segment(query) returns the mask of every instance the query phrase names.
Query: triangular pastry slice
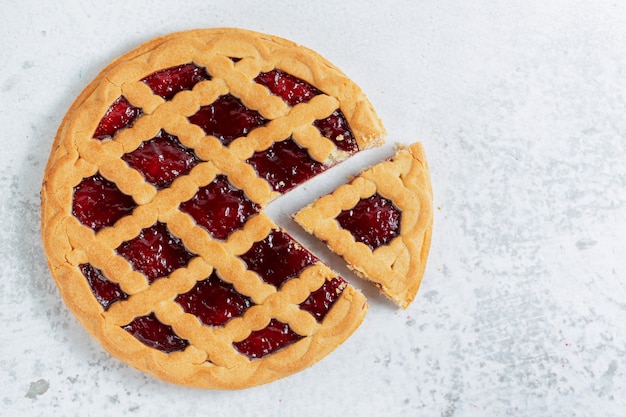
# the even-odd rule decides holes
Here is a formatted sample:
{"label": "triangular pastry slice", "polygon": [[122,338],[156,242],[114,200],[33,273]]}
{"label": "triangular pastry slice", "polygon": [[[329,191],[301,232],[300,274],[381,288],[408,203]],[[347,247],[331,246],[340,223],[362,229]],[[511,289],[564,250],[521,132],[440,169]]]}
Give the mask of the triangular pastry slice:
{"label": "triangular pastry slice", "polygon": [[422,279],[430,246],[433,220],[433,200],[428,166],[422,144],[417,143],[398,151],[394,158],[380,163],[364,171],[350,182],[341,186],[331,193],[320,198],[297,213],[294,218],[306,231],[326,242],[329,248],[342,257],[357,274],[375,284],[385,295],[402,308],[406,308],[414,299]]}

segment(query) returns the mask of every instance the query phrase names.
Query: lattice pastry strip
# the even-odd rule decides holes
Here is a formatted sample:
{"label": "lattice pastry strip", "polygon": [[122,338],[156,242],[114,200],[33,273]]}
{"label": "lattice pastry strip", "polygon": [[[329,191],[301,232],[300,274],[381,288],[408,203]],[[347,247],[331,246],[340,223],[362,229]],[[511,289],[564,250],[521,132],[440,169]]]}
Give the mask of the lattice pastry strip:
{"label": "lattice pastry strip", "polygon": [[418,143],[398,152],[392,160],[382,162],[364,171],[349,183],[341,186],[331,193],[322,197],[296,214],[293,218],[306,230],[327,243],[330,248],[345,259],[350,267],[360,275],[380,287],[381,291],[402,308],[406,308],[414,298],[419,286],[424,272],[431,239],[433,217],[432,196],[428,167],[422,145]]}
{"label": "lattice pastry strip", "polygon": [[362,91],[334,66],[314,52],[279,38],[233,29],[217,29],[176,33],[147,43],[112,62],[78,97],[59,128],[47,167],[42,192],[42,226],[44,245],[51,270],[68,307],[111,354],[142,370],[170,382],[206,388],[241,388],[266,383],[311,365],[336,348],[358,327],[366,311],[365,298],[273,223],[263,212],[267,202],[358,151],[378,144],[385,131]]}

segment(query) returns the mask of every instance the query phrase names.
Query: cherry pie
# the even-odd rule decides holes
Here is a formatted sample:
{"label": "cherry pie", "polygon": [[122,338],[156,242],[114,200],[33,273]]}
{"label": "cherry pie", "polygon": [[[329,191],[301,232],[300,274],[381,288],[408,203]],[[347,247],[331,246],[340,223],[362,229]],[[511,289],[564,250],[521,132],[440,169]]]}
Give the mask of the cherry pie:
{"label": "cherry pie", "polygon": [[356,152],[380,144],[385,131],[366,97],[341,71],[314,52],[283,39],[235,28],[181,32],[152,40],[112,62],[81,93],[64,118],[52,148],[42,190],[42,234],[48,262],[64,300],[86,329],[113,355],[139,369],[167,381],[195,387],[232,389],[264,384],[310,366],[342,343],[362,322],[367,306],[363,296],[274,223],[263,211],[268,202]]}
{"label": "cherry pie", "polygon": [[359,151],[381,144],[385,132],[378,117],[360,88],[317,53],[280,38],[238,29],[210,29],[177,33],[152,40],[112,62],[81,93],[60,125],[46,169],[42,193],[42,234],[49,266],[67,306],[109,353],[131,365],[168,382],[203,388],[234,389],[264,384],[306,368],[324,357],[350,336],[362,321],[367,309],[366,298],[266,216],[264,209],[269,202]]}
{"label": "cherry pie", "polygon": [[356,273],[377,285],[385,295],[404,309],[412,302],[420,285],[430,247],[433,220],[432,193],[427,163],[422,145],[417,143],[398,152],[392,160],[382,162],[366,170],[350,182],[340,187],[301,210],[293,217],[303,228],[328,244],[329,248],[344,258],[347,263]]}

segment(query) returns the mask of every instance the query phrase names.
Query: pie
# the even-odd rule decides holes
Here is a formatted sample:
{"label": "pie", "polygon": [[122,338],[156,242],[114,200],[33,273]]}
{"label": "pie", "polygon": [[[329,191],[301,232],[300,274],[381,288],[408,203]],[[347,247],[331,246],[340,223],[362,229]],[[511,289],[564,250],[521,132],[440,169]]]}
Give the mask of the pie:
{"label": "pie", "polygon": [[45,173],[42,192],[42,236],[49,267],[68,308],[109,353],[136,368],[169,382],[201,388],[238,389],[267,383],[306,368],[328,354],[353,333],[363,319],[367,306],[364,296],[280,228],[263,212],[270,201],[359,151],[381,144],[385,132],[378,117],[361,89],[333,65],[313,51],[280,38],[238,29],[209,29],[176,33],[149,41],[112,62],[84,89],[67,113],[57,133]]}
{"label": "pie", "polygon": [[421,283],[430,246],[433,220],[432,192],[427,162],[421,143],[416,143],[407,148],[399,150],[393,159],[382,162],[364,171],[350,182],[341,186],[331,193],[322,197],[296,214],[293,219],[308,232],[325,241],[331,250],[343,257],[349,267],[362,277],[374,283],[385,295],[402,308],[406,308],[413,300]]}

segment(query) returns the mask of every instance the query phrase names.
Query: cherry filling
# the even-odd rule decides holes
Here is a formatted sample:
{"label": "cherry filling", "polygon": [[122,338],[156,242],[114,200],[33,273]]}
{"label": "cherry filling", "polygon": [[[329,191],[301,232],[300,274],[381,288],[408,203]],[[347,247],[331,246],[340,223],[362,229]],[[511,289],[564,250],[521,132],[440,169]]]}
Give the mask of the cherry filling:
{"label": "cherry filling", "polygon": [[286,281],[299,275],[302,270],[318,261],[318,259],[300,245],[287,234],[278,230],[272,230],[264,240],[254,243],[248,252],[240,256],[242,260],[246,263],[249,269],[255,272],[266,282],[278,288]]}
{"label": "cherry filling", "polygon": [[315,317],[318,322],[321,322],[339,297],[348,283],[340,277],[336,277],[331,280],[327,281],[317,290],[311,293],[307,299],[299,305],[301,309],[308,312]]}
{"label": "cherry filling", "polygon": [[101,270],[95,268],[89,264],[82,264],[78,267],[87,280],[93,294],[105,311],[107,311],[110,306],[116,302],[126,300],[129,295],[122,291],[120,285],[108,280],[103,274]]}
{"label": "cherry filling", "polygon": [[218,175],[211,183],[199,189],[193,198],[180,204],[180,210],[191,215],[197,223],[203,227],[216,239],[226,239],[230,233],[242,227],[248,218],[258,213],[260,209],[258,205],[250,201],[245,195],[243,191],[232,186],[224,175]]}
{"label": "cherry filling", "polygon": [[119,130],[132,126],[135,120],[141,116],[142,112],[140,108],[131,105],[124,96],[120,96],[109,108],[100,122],[93,136],[97,139],[101,140],[114,137]]}
{"label": "cherry filling", "polygon": [[96,232],[105,227],[112,226],[116,221],[132,212],[136,206],[132,197],[121,192],[115,183],[107,180],[97,173],[96,175],[83,179],[79,185],[74,188],[74,192],[72,208],[72,213],[82,224],[91,228]]}
{"label": "cherry filling", "polygon": [[156,136],[148,141],[144,142],[134,151],[123,155],[122,159],[128,163],[131,167],[139,171],[149,183],[160,189],[168,187],[178,176],[185,175],[195,166],[201,161],[193,151],[183,146],[176,136],[171,135],[162,129]]}
{"label": "cherry filling", "polygon": [[308,101],[313,97],[322,93],[322,92],[304,81],[280,70],[275,69],[268,72],[259,74],[254,81],[268,88],[272,94],[276,95],[282,98],[288,105],[293,106],[299,103]]}
{"label": "cherry filling", "polygon": [[204,324],[214,326],[219,326],[224,324],[233,318],[240,317],[252,304],[250,298],[244,296],[237,292],[232,284],[222,281],[214,271],[211,276],[197,283],[189,292],[180,295],[176,297],[175,301],[181,305],[186,313],[192,314],[199,318]]}
{"label": "cherry filling", "polygon": [[320,131],[321,135],[333,141],[337,148],[349,153],[354,153],[358,151],[358,147],[356,141],[344,116],[340,110],[335,110],[330,116],[324,119],[317,120],[312,124]]}
{"label": "cherry filling", "polygon": [[132,265],[134,269],[144,274],[150,283],[159,278],[167,276],[177,269],[186,266],[190,260],[194,255],[187,251],[180,239],[170,234],[167,228],[166,224],[158,222],[153,226],[147,229],[143,229],[137,237],[129,241],[124,242],[115,250],[122,256]]}
{"label": "cherry filling", "polygon": [[342,211],[336,218],[342,228],[348,230],[353,236],[357,242],[362,242],[368,246],[373,250],[380,246],[388,244],[392,240],[399,234],[400,228],[400,220],[401,214],[391,201],[376,194],[366,199],[362,199],[351,209]]}
{"label": "cherry filling", "polygon": [[287,346],[303,338],[303,337],[292,331],[288,325],[273,318],[266,327],[258,331],[254,331],[245,339],[239,342],[232,343],[238,351],[251,359],[263,357]]}
{"label": "cherry filling", "polygon": [[260,177],[266,179],[274,191],[284,193],[325,170],[324,165],[312,159],[306,150],[300,148],[291,138],[283,141],[276,142],[266,150],[254,153],[252,157],[246,161],[256,170]]}
{"label": "cherry filling", "polygon": [[154,313],[149,314],[149,315],[138,317],[123,327],[122,328],[128,332],[141,342],[152,348],[160,350],[166,353],[170,353],[184,350],[189,344],[188,340],[183,339],[176,334],[171,326],[165,324],[159,321]]}
{"label": "cherry filling", "polygon": [[198,82],[211,79],[205,68],[199,67],[192,63],[186,64],[165,69],[156,72],[140,80],[148,85],[155,94],[160,96],[166,100],[170,100],[177,93],[184,90],[191,90]]}
{"label": "cherry filling", "polygon": [[224,146],[228,146],[234,139],[246,135],[252,130],[268,123],[269,121],[261,116],[257,111],[249,109],[237,98],[230,94],[226,94],[217,98],[217,100],[211,104],[206,106],[202,106],[196,113],[188,118],[190,122],[197,125],[203,129],[206,134],[216,137]]}
{"label": "cherry filling", "polygon": [[[259,74],[254,81],[268,88],[272,94],[279,96],[290,106],[309,101],[312,97],[324,93],[302,80],[280,70],[275,69],[268,72]],[[320,131],[321,135],[333,141],[338,148],[349,153],[355,153],[358,149],[357,143],[343,114],[340,110],[335,110],[329,117],[315,121],[313,125]]]}

